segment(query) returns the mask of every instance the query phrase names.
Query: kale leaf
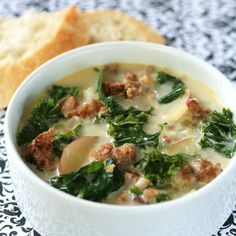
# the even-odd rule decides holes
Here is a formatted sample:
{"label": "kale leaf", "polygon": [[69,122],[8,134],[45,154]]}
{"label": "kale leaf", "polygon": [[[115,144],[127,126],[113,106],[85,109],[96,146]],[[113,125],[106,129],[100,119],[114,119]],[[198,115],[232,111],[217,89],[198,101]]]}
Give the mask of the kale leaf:
{"label": "kale leaf", "polygon": [[143,190],[142,190],[136,186],[135,185],[131,187],[130,192],[134,194],[134,195],[138,197],[139,196],[143,194]]}
{"label": "kale leaf", "polygon": [[160,194],[158,194],[156,198],[156,201],[157,203],[171,200],[171,198],[168,194],[162,193]]}
{"label": "kale leaf", "polygon": [[49,180],[49,184],[58,189],[75,196],[78,196],[85,199],[100,202],[105,199],[106,199],[109,194],[117,190],[123,185],[124,181],[124,175],[123,171],[116,166],[111,173],[106,171],[107,166],[111,165],[115,163],[113,159],[109,159],[103,162],[95,161],[85,166],[78,170],[71,173],[59,176],[54,177]]}
{"label": "kale leaf", "polygon": [[228,158],[232,158],[234,155],[236,151],[236,125],[233,120],[233,115],[231,111],[229,109],[223,108],[222,112],[219,112],[215,111],[204,120],[202,121],[201,126],[201,130],[203,135],[201,139],[199,144],[200,144],[202,148],[212,148],[218,152],[224,155]]}
{"label": "kale leaf", "polygon": [[104,105],[108,108],[108,112],[100,117],[97,117],[97,121],[105,120],[108,124],[108,133],[114,138],[113,144],[116,146],[120,146],[126,143],[133,143],[142,148],[146,146],[153,146],[157,147],[159,143],[159,137],[160,133],[159,132],[152,134],[147,134],[143,131],[143,127],[146,122],[151,114],[153,108],[150,108],[146,111],[142,111],[132,107],[125,109],[120,105],[116,102],[112,96],[105,97],[103,93],[103,82],[105,79],[105,75],[104,70],[97,70],[99,76],[98,81],[97,92],[100,99]]}
{"label": "kale leaf", "polygon": [[149,179],[154,186],[159,187],[163,187],[169,184],[172,176],[176,175],[179,170],[183,165],[187,161],[188,157],[187,155],[183,154],[170,155],[164,154],[156,150],[151,150],[153,151],[145,152],[143,156],[137,166],[138,170],[145,176],[145,178]]}
{"label": "kale leaf", "polygon": [[123,107],[115,101],[113,97],[111,96],[105,97],[103,93],[103,83],[105,79],[105,73],[104,69],[98,70],[100,69],[96,69],[96,70],[98,73],[98,83],[96,92],[98,93],[99,98],[102,102],[108,109],[110,111],[103,117],[106,117],[107,121],[109,119],[115,118],[114,117],[124,111]]}
{"label": "kale leaf", "polygon": [[165,84],[163,83],[169,82],[173,84],[172,87],[172,91],[166,95],[160,98],[159,101],[160,104],[165,104],[169,103],[173,101],[179,97],[183,94],[185,93],[186,86],[185,85],[180,79],[177,79],[177,78],[162,71],[159,71],[157,74],[157,76],[158,80],[157,80],[159,84]]}
{"label": "kale leaf", "polygon": [[26,121],[25,125],[22,130],[18,133],[17,138],[18,145],[20,145],[31,142],[36,136],[43,132],[48,130],[53,124],[57,122],[61,119],[65,117],[64,116],[61,111],[59,106],[55,101],[54,99],[50,98],[45,98],[35,105],[31,112],[29,119]]}
{"label": "kale leaf", "polygon": [[54,85],[53,85],[51,89],[48,92],[49,97],[54,99],[55,102],[59,102],[60,100],[66,96],[78,96],[79,92],[79,88],[77,87],[65,87]]}
{"label": "kale leaf", "polygon": [[61,111],[60,107],[58,103],[62,98],[68,95],[77,96],[79,92],[79,88],[75,87],[70,87],[53,86],[48,92],[48,96],[37,103],[33,108],[30,115],[21,131],[17,134],[17,141],[18,145],[22,145],[30,142],[38,135],[43,132],[48,130],[53,124],[57,122],[64,117],[63,113]]}
{"label": "kale leaf", "polygon": [[62,151],[65,146],[65,145],[70,143],[75,139],[78,137],[79,131],[81,127],[81,124],[78,124],[76,127],[65,134],[58,133],[54,136],[54,140],[52,144],[53,146],[54,152],[56,155],[56,156],[60,157],[62,153]]}
{"label": "kale leaf", "polygon": [[159,132],[152,134],[146,134],[143,130],[143,125],[138,124],[130,125],[116,125],[113,123],[109,123],[108,133],[114,138],[113,142],[115,146],[120,146],[126,143],[132,143],[137,145],[138,147],[143,148],[147,146],[152,146],[157,147],[159,143],[159,138],[160,132]]}

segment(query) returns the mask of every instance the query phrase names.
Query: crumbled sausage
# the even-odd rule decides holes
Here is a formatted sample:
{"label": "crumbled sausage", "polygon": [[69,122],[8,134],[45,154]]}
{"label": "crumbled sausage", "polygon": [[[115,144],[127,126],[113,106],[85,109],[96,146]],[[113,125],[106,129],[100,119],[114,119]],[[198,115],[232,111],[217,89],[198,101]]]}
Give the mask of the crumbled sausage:
{"label": "crumbled sausage", "polygon": [[129,98],[131,99],[136,96],[144,94],[144,86],[138,79],[136,74],[132,73],[127,73],[125,76],[125,81],[126,81],[125,85],[126,93],[127,98]]}
{"label": "crumbled sausage", "polygon": [[172,181],[172,185],[173,185],[177,187],[181,187],[179,188],[191,186],[192,184],[196,182],[197,178],[197,174],[195,170],[190,164],[187,164],[183,166],[180,171],[177,175],[173,177]]}
{"label": "crumbled sausage", "polygon": [[68,113],[67,116],[69,118],[73,116],[78,116],[85,119],[86,118],[91,118],[95,116],[100,110],[100,109],[105,106],[99,101],[97,100],[92,100],[91,102],[87,103],[75,110]]}
{"label": "crumbled sausage", "polygon": [[118,198],[119,202],[124,202],[122,203],[127,202],[128,198],[127,193],[126,194],[123,190],[123,192],[121,192]]}
{"label": "crumbled sausage", "polygon": [[112,143],[105,143],[107,144],[103,144],[98,148],[100,149],[91,151],[89,155],[95,158],[100,161],[103,160],[105,160],[110,157],[113,149],[113,147]]}
{"label": "crumbled sausage", "polygon": [[221,165],[220,163],[213,164],[209,161],[204,159],[199,159],[193,163],[193,165],[197,173],[197,179],[199,182],[208,183],[212,180],[218,175],[220,174],[222,170]]}
{"label": "crumbled sausage", "polygon": [[104,81],[103,86],[103,92],[106,97],[113,95],[113,96],[126,97],[126,92],[125,85],[124,83],[109,81]]}
{"label": "crumbled sausage", "polygon": [[191,165],[189,164],[184,165],[180,171],[177,175],[173,177],[172,181],[172,185],[176,186],[177,187],[188,187],[195,183],[196,182],[208,183],[216,177],[222,171],[220,163],[213,164],[209,161],[204,159],[199,159],[197,160],[192,162]]}
{"label": "crumbled sausage", "polygon": [[110,157],[111,157],[115,160],[117,164],[122,166],[126,166],[135,162],[136,160],[136,146],[133,144],[124,144],[123,146],[117,147],[112,147],[114,146],[110,143],[105,143],[107,144],[102,144],[98,150],[94,150],[90,152],[90,155],[98,160],[104,160]]}
{"label": "crumbled sausage", "polygon": [[104,81],[103,86],[103,92],[105,96],[117,96],[131,99],[137,96],[145,94],[147,92],[147,88],[144,84],[149,84],[153,82],[153,80],[150,80],[149,77],[145,76],[144,75],[142,79],[138,79],[137,75],[133,73],[126,73],[124,77],[124,82],[117,82],[106,80],[108,81]]}
{"label": "crumbled sausage", "polygon": [[52,145],[54,134],[55,136],[55,130],[51,128],[47,131],[40,134],[27,146],[27,152],[28,156],[26,157],[28,161],[34,162],[38,168],[39,167],[41,169],[50,170],[54,169],[57,162],[57,157],[56,159],[53,149],[53,145]]}
{"label": "crumbled sausage", "polygon": [[143,199],[145,203],[152,203],[156,202],[156,198],[159,193],[159,191],[157,189],[153,188],[148,188],[144,190],[143,195]]}
{"label": "crumbled sausage", "polygon": [[123,166],[127,166],[135,162],[136,160],[136,146],[133,144],[124,144],[123,146],[119,147],[117,147],[113,148],[112,152],[112,156],[115,160],[117,164]]}
{"label": "crumbled sausage", "polygon": [[189,98],[187,101],[187,106],[191,112],[192,114],[192,119],[196,121],[202,120],[203,119],[208,116],[211,111],[210,109],[206,108],[203,107],[196,98]]}
{"label": "crumbled sausage", "polygon": [[63,102],[61,106],[61,111],[65,114],[66,114],[71,111],[73,111],[78,105],[79,107],[79,102],[78,98],[74,97],[75,96],[71,96],[64,101]]}

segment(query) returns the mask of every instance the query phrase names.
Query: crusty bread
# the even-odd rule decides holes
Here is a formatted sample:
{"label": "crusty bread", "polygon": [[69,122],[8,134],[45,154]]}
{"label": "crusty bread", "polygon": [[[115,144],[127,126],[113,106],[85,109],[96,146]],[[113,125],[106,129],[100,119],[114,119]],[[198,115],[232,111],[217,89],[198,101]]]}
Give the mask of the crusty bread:
{"label": "crusty bread", "polygon": [[151,42],[157,43],[164,44],[165,42],[164,38],[147,25],[140,21],[130,16],[125,13],[115,10],[96,10],[98,11],[84,13],[85,18],[87,22],[88,28],[90,35],[90,43],[94,43],[107,41],[128,40],[146,41]]}
{"label": "crusty bread", "polygon": [[46,61],[53,57],[70,49],[75,48],[88,43],[89,37],[84,17],[81,17],[82,13],[78,13],[77,7],[73,6],[62,11],[51,13],[47,13],[43,12],[39,13],[34,12],[30,12],[18,19],[4,20],[0,20],[0,108],[7,106],[10,99],[16,89],[19,85],[33,70]]}

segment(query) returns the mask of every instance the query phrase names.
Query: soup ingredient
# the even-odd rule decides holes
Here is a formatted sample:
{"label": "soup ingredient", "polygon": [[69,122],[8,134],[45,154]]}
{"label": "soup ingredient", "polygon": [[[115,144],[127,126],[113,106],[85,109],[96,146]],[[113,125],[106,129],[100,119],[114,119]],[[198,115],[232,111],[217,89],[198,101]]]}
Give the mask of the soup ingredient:
{"label": "soup ingredient", "polygon": [[160,133],[159,132],[152,134],[146,134],[143,130],[143,125],[147,122],[148,118],[151,114],[153,108],[150,108],[146,111],[142,111],[137,109],[133,107],[130,107],[126,110],[116,102],[112,96],[105,97],[103,93],[103,84],[105,77],[104,70],[98,70],[98,76],[99,74],[97,90],[99,97],[104,104],[108,108],[108,112],[103,115],[99,118],[97,118],[97,121],[105,120],[109,124],[108,133],[114,138],[113,142],[115,146],[120,146],[126,143],[133,143],[140,147],[149,146],[153,146],[157,147],[159,143],[159,137]]}
{"label": "soup ingredient", "polygon": [[56,156],[60,157],[62,153],[62,151],[66,144],[68,144],[74,140],[74,139],[78,137],[80,128],[81,128],[81,124],[78,124],[75,128],[71,130],[64,134],[62,133],[57,133],[54,135],[54,139],[52,145],[53,143],[54,152],[56,155]]}
{"label": "soup ingredient", "polygon": [[30,116],[26,122],[22,130],[18,133],[17,138],[18,145],[20,145],[31,142],[36,136],[43,132],[48,130],[53,124],[57,122],[61,119],[65,117],[64,116],[61,111],[59,105],[54,99],[49,97],[50,98],[45,98],[43,99],[34,106],[31,112]]}
{"label": "soup ingredient", "polygon": [[171,198],[169,194],[161,193],[156,196],[156,201],[157,203],[171,200]]}
{"label": "soup ingredient", "polygon": [[63,87],[61,86],[53,85],[51,89],[48,91],[49,97],[51,97],[56,102],[58,102],[62,99],[67,96],[73,96],[75,97],[79,95],[79,91],[80,91],[79,87]]}
{"label": "soup ingredient", "polygon": [[159,132],[152,134],[147,134],[143,131],[143,127],[144,123],[143,124],[142,120],[146,115],[147,117],[147,113],[143,111],[139,111],[139,114],[135,116],[131,111],[127,116],[123,115],[117,116],[114,120],[109,123],[108,133],[114,138],[113,142],[115,146],[120,146],[126,143],[133,143],[137,145],[138,147],[143,148],[146,146],[150,146],[157,147],[159,143],[159,138],[160,132]]}
{"label": "soup ingredient", "polygon": [[153,151],[146,152],[144,153],[142,158],[140,162],[138,163],[137,167],[144,176],[151,181],[152,184],[157,187],[162,187],[168,185],[170,182],[172,177],[177,174],[181,167],[187,162],[188,156],[183,154],[178,154],[170,156],[162,153],[156,150],[151,150]]}
{"label": "soup ingredient", "polygon": [[29,144],[25,146],[25,154],[26,158],[30,163],[34,163],[39,169],[52,170],[56,167],[58,160],[55,155],[52,144],[55,133],[55,130],[52,128],[40,134]]}
{"label": "soup ingredient", "polygon": [[169,103],[173,101],[185,93],[186,87],[184,83],[179,79],[162,71],[159,71],[157,74],[157,80],[159,84],[163,84],[168,82],[173,84],[172,87],[172,91],[166,95],[160,98],[159,101],[160,104],[164,104]]}
{"label": "soup ingredient", "polygon": [[[30,116],[22,130],[18,133],[17,138],[18,145],[20,145],[31,142],[36,136],[52,127],[52,125],[60,120],[64,117],[59,104],[60,100],[68,96],[78,96],[79,91],[79,87],[71,87],[53,86],[48,92],[48,96],[36,104],[33,108],[31,112]],[[68,134],[69,137],[72,133]],[[65,140],[65,135],[64,138]]]}
{"label": "soup ingredient", "polygon": [[[113,159],[109,159],[103,162],[97,161],[93,162],[72,173],[58,176],[49,179],[49,184],[63,191],[73,195],[78,196],[85,199],[99,202],[106,198],[109,194],[117,190],[123,185],[124,181],[124,173],[116,164]],[[110,171],[108,167],[112,165],[112,171]]]}
{"label": "soup ingredient", "polygon": [[113,143],[107,143],[101,145],[98,150],[94,150],[90,152],[90,155],[100,161],[100,160],[104,160],[109,158],[113,158],[115,161],[117,165],[121,166],[125,169],[126,168],[137,161],[137,149],[135,145],[130,143],[127,143],[123,145],[118,147],[115,147],[111,144]]}
{"label": "soup ingredient", "polygon": [[[104,96],[103,91],[103,83],[105,79],[105,70],[103,69],[99,69],[95,68],[95,69],[98,73],[98,82],[96,91],[98,94],[99,98],[104,105],[108,108],[109,114],[108,112],[109,117],[108,118],[114,117],[115,115],[120,113],[123,109],[122,106],[121,106],[116,102],[112,96],[107,96],[109,97]],[[107,115],[106,116],[107,118]]]}
{"label": "soup ingredient", "polygon": [[130,190],[131,192],[132,193],[136,196],[138,197],[142,195],[143,194],[143,190],[142,190],[138,187],[134,185],[135,186],[132,186]]}
{"label": "soup ingredient", "polygon": [[67,117],[69,118],[73,116],[78,116],[84,119],[89,118],[91,118],[95,116],[104,109],[104,108],[103,104],[99,101],[94,99],[89,102],[86,103],[82,106],[77,109],[67,113]]}
{"label": "soup ingredient", "polygon": [[75,170],[80,168],[88,162],[87,158],[90,150],[94,145],[98,139],[98,136],[84,136],[82,137],[77,139],[72,142],[65,147],[62,154],[59,166],[59,170],[60,174],[64,174],[69,173]]}
{"label": "soup ingredient", "polygon": [[236,151],[236,126],[233,120],[233,115],[231,111],[229,109],[223,108],[222,112],[219,112],[215,111],[204,120],[202,122],[201,126],[201,130],[203,135],[201,139],[199,144],[200,144],[202,148],[212,148],[218,152],[223,154],[224,155],[228,158],[232,158],[234,155]]}

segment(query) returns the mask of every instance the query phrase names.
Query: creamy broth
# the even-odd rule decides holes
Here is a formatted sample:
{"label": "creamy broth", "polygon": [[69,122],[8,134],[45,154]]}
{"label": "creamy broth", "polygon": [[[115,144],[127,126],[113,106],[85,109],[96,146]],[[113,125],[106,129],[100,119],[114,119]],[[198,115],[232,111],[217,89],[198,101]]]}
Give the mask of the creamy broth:
{"label": "creamy broth", "polygon": [[[97,69],[92,68],[75,73],[53,84],[64,87],[79,87],[79,94],[72,96],[67,96],[58,102],[58,108],[63,114],[64,118],[50,126],[52,135],[45,133],[38,141],[36,136],[33,141],[24,143],[19,149],[23,157],[28,161],[33,162],[30,166],[34,172],[46,181],[55,176],[68,175],[95,162],[104,163],[111,159],[112,164],[107,164],[104,175],[101,179],[109,175],[113,175],[119,170],[121,184],[113,190],[106,190],[114,187],[117,183],[107,184],[101,192],[108,192],[105,197],[98,198],[84,194],[87,190],[85,186],[82,194],[75,194],[86,199],[113,204],[136,205],[148,204],[173,199],[195,191],[210,182],[226,167],[230,160],[223,154],[213,148],[203,148],[199,143],[203,136],[201,127],[203,120],[207,119],[214,111],[221,112],[224,105],[214,92],[198,81],[186,76],[180,78],[185,87],[184,92],[172,101],[164,104],[160,104],[160,98],[173,91],[173,84],[169,81],[163,84],[157,83],[157,71],[163,71],[159,68],[147,65],[131,64],[119,64],[115,65],[109,65],[105,71],[106,78],[103,82],[103,92],[106,98],[110,96],[114,99],[115,103],[121,105],[124,113],[132,106],[138,111],[146,111],[147,121],[137,127],[138,132],[151,140],[149,144],[139,143],[127,137],[128,142],[119,143],[119,135],[112,130],[117,127],[116,118],[122,115],[122,111],[117,115],[111,114],[110,108],[104,103],[97,90],[98,82],[98,70],[102,70],[104,66],[97,67]],[[156,152],[152,158],[158,158],[158,165],[169,166],[167,172],[153,177],[148,172],[148,164],[144,162],[152,152]],[[64,135],[80,125],[78,134],[70,140],[59,144],[55,142],[60,135]],[[43,92],[29,107],[23,116],[19,131],[24,127],[33,107],[41,98],[45,97],[47,93]],[[169,158],[178,160],[170,164],[162,159]],[[47,141],[43,140],[39,150],[36,144],[47,136]],[[51,154],[45,154],[45,150],[41,150],[45,144]],[[50,161],[43,160],[42,153],[49,156]],[[59,157],[54,158],[56,144]],[[57,183],[48,181],[55,187],[59,188]],[[167,74],[175,75],[168,70],[162,70]],[[158,141],[150,138],[152,135],[158,137]],[[147,112],[149,107],[153,107],[151,112]],[[78,164],[75,158],[78,154]],[[89,137],[87,141],[82,137]]]}

